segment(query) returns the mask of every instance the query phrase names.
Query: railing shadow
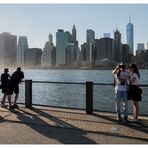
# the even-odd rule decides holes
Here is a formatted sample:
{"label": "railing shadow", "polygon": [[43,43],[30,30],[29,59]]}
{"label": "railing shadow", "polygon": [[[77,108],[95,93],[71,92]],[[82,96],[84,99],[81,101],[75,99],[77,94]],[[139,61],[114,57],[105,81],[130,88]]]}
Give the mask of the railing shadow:
{"label": "railing shadow", "polygon": [[[112,137],[123,138],[134,140],[139,140],[144,142],[148,142],[148,139],[140,137],[134,137],[127,135],[120,135],[113,133],[104,132],[98,131],[84,131],[68,123],[63,121],[58,118],[51,115],[43,111],[36,108],[32,108],[30,109],[41,116],[43,116],[50,120],[54,121],[58,125],[63,126],[62,128],[63,130],[63,127],[67,129],[73,129],[75,134],[72,133],[74,132],[71,132],[69,133],[73,135],[68,135],[66,137],[68,136],[68,137],[70,136],[70,138],[68,142],[68,143],[70,142],[72,144],[83,144],[87,142],[89,142],[91,144],[95,143],[95,142],[83,136],[87,134],[88,133],[90,133],[99,135]],[[105,119],[109,121],[111,121],[116,124],[119,124],[119,122],[118,122],[114,119],[110,117],[98,115],[99,114],[93,114],[93,116],[94,116]],[[122,125],[130,127],[134,125],[127,125],[126,123],[122,123]],[[146,127],[143,127],[143,129],[139,131],[143,131],[144,133]],[[63,138],[65,143],[65,138],[64,139],[65,134],[64,134],[62,140]],[[135,129],[136,129],[137,126],[136,126],[134,127],[132,128]],[[57,138],[53,137],[56,139],[59,139],[59,138],[55,137]],[[61,137],[60,140],[59,140],[61,143]],[[59,133],[61,134],[60,130]],[[147,131],[145,132],[146,134],[147,132]],[[87,141],[88,140],[90,141]],[[63,144],[63,141],[62,142]],[[67,144],[67,141],[66,142]]]}
{"label": "railing shadow", "polygon": [[119,125],[121,125],[127,127],[128,127],[137,131],[138,131],[148,134],[148,122],[145,121],[144,123],[140,121],[136,123],[130,122],[131,121],[125,122],[120,122],[115,119],[111,118],[113,117],[98,115],[100,114],[93,113],[92,115],[96,117],[97,117],[110,121]]}
{"label": "railing shadow", "polygon": [[[95,144],[96,142],[86,137],[87,134],[94,134],[99,138],[100,136],[104,136],[104,142],[109,143],[106,141],[108,137],[110,139],[111,137],[128,139],[141,141],[142,142],[148,142],[148,138],[140,137],[136,136],[124,135],[119,134],[110,132],[100,131],[83,130],[70,124],[69,123],[62,120],[57,117],[50,115],[52,114],[47,113],[42,110],[35,108],[31,108],[32,113],[29,112],[24,110],[25,109],[20,109],[13,112],[19,120],[19,121],[5,119],[5,117],[4,116],[2,120],[0,120],[0,122],[4,122],[21,123],[25,124],[29,127],[33,129],[35,131],[48,138],[54,139],[58,141],[60,142],[58,143],[69,144]],[[133,126],[135,126],[131,128],[138,130],[136,125],[132,125],[125,123],[120,123],[118,122],[112,117],[96,114],[91,115],[108,121],[113,122],[113,126],[115,124],[119,124],[130,127]],[[51,121],[55,123],[56,125],[49,124],[48,121],[50,122]],[[145,127],[141,130],[146,130],[147,126],[144,126]],[[143,126],[144,125],[140,124],[139,126]],[[41,143],[36,141],[37,144]]]}
{"label": "railing shadow", "polygon": [[[18,119],[22,122],[26,122],[28,123],[27,125],[36,131],[45,136],[49,138],[55,139],[59,141],[60,143],[67,144],[95,144],[96,142],[86,137],[85,138],[86,132],[68,123],[61,120],[60,119],[46,113],[40,110],[35,108],[31,108],[32,111],[38,114],[47,118],[47,119],[52,121],[56,123],[59,126],[52,126],[50,125],[45,121],[40,118],[38,117],[40,116],[30,114],[31,116],[32,117],[27,116],[27,112],[24,112],[26,111],[20,109],[21,112],[23,112],[23,114],[18,111],[16,112],[17,116]],[[28,124],[30,123],[38,123],[38,125],[33,124]],[[40,125],[42,126],[39,126]],[[67,130],[68,129],[70,130]]]}

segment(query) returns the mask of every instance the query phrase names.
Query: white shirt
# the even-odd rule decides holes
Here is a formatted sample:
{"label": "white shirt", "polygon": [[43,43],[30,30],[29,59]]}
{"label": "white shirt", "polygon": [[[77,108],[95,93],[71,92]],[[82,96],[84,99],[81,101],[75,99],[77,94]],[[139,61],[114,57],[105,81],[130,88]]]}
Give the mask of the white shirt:
{"label": "white shirt", "polygon": [[[120,77],[121,79],[125,79],[125,85],[121,85],[119,81],[119,85],[118,82],[117,83],[117,85],[115,87],[115,91],[127,91],[127,81],[129,78],[129,73],[126,71],[122,71],[121,70],[119,78]],[[115,77],[116,81],[118,81],[117,74],[115,74]]]}
{"label": "white shirt", "polygon": [[139,78],[137,74],[138,73],[130,73],[130,80],[133,80],[135,77],[135,81],[131,84],[134,85],[139,85]]}

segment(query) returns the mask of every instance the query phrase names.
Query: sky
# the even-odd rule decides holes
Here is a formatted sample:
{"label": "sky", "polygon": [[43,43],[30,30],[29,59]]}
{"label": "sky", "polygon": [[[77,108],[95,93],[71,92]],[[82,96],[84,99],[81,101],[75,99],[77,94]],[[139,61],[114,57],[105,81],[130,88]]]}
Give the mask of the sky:
{"label": "sky", "polygon": [[119,4],[109,3],[105,4],[99,3],[91,3],[87,4],[83,3],[73,3],[75,4],[60,3],[52,4],[54,3],[42,4],[38,3],[28,4],[16,4],[14,3],[4,4],[0,3],[0,33],[5,32],[9,32],[12,34],[19,36],[27,36],[28,42],[30,48],[37,47],[43,49],[45,43],[48,39],[49,32],[53,35],[53,41],[56,45],[56,33],[58,29],[64,29],[64,31],[72,31],[73,24],[75,24],[77,31],[77,39],[79,42],[79,46],[86,41],[86,29],[91,29],[95,31],[95,37],[99,38],[103,37],[103,33],[110,33],[113,38],[113,30],[117,29],[121,32],[122,36],[122,43],[126,43],[126,26],[129,21],[129,16],[131,16],[131,21],[134,26],[134,48],[137,49],[137,43],[145,43],[145,48],[147,47],[148,37],[148,21],[147,17],[148,11],[148,4]]}

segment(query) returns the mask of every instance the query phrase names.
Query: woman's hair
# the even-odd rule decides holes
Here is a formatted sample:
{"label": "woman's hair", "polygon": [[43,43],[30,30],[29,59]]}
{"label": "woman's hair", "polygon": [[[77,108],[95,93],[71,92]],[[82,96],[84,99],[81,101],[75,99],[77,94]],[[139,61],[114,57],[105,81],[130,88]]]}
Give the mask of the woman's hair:
{"label": "woman's hair", "polygon": [[137,64],[131,64],[130,63],[129,68],[133,68],[134,73],[136,73],[140,79],[140,74],[138,69],[136,65]]}

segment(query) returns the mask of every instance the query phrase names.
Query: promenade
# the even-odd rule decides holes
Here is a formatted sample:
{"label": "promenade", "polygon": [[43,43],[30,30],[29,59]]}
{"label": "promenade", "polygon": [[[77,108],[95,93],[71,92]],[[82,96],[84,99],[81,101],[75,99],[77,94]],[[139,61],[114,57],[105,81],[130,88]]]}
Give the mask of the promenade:
{"label": "promenade", "polygon": [[144,116],[140,116],[140,119],[138,123],[134,123],[130,122],[126,123],[116,121],[115,114],[111,113],[99,112],[95,112],[91,115],[87,115],[84,110],[79,110],[60,108],[48,107],[38,106],[34,106],[30,109],[24,107],[24,105],[19,105],[21,109],[17,109],[12,111],[0,107],[0,144],[148,144],[148,117]]}

